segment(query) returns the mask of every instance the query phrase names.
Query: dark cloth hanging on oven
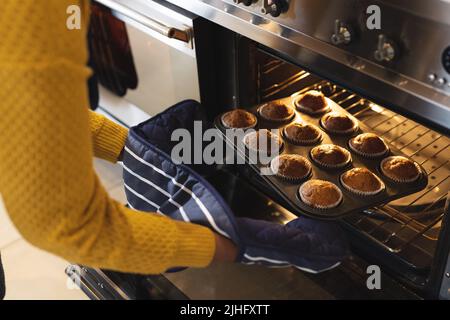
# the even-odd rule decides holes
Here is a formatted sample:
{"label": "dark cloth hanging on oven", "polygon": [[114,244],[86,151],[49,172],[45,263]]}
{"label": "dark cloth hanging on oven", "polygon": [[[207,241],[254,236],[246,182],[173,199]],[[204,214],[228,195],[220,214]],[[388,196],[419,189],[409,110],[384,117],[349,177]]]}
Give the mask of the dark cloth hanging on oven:
{"label": "dark cloth hanging on oven", "polygon": [[[205,112],[199,103],[190,100],[181,102],[138,126],[131,128],[124,152],[123,162],[125,189],[128,201],[130,207],[138,210],[158,213],[177,220],[201,224],[230,239],[239,246],[240,252],[237,262],[245,264],[260,264],[272,267],[285,267],[292,266],[307,272],[316,273],[331,269],[339,265],[348,253],[347,243],[337,223],[312,220],[303,217],[295,220],[286,225],[281,225],[270,222],[243,218],[236,218],[227,203],[211,184],[199,173],[199,167],[175,163],[171,155],[175,143],[170,140],[175,129],[185,129],[194,137],[194,121],[205,121]],[[207,123],[202,128],[210,128]]]}
{"label": "dark cloth hanging on oven", "polygon": [[124,96],[128,89],[135,89],[138,84],[138,80],[125,23],[114,17],[110,9],[100,4],[94,3],[91,6],[91,17],[89,35],[89,45],[91,60],[91,64],[99,83],[112,92],[119,96]]}

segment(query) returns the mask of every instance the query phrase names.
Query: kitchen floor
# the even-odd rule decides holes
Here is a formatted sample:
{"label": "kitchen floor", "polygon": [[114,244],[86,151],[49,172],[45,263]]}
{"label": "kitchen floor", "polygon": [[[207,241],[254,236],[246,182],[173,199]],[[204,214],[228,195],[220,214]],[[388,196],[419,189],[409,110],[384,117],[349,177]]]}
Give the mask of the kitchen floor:
{"label": "kitchen floor", "polygon": [[[2,202],[0,198],[0,250],[5,271],[6,283],[6,299],[13,300],[19,299],[60,300],[76,300],[87,299],[83,292],[74,286],[72,282],[65,276],[65,269],[70,263],[60,258],[33,247],[22,238],[10,221]],[[112,197],[125,203],[125,195],[123,190],[122,173],[122,169],[120,165],[113,165],[101,160],[94,160],[96,169],[105,186]]]}

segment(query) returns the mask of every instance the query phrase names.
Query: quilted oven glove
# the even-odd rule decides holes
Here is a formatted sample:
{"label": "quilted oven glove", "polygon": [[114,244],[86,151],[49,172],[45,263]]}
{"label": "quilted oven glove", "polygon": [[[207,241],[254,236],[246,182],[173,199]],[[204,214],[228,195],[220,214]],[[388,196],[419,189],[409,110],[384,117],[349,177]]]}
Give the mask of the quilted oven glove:
{"label": "quilted oven glove", "polygon": [[[193,166],[182,164],[171,158],[172,149],[178,142],[171,141],[172,132],[177,129],[185,129],[193,135],[195,129],[194,122],[199,120],[203,125],[203,129],[209,128],[201,105],[195,101],[187,100],[176,105],[136,127],[131,128],[124,152],[123,162],[125,189],[129,206],[137,210],[160,213],[174,219],[203,225],[232,240],[241,249],[237,261],[246,264],[260,264],[272,267],[282,267],[293,266],[307,272],[317,273],[336,267],[348,253],[347,244],[339,228],[335,223],[311,220],[306,218],[300,218],[284,225],[258,220],[235,217],[226,202],[216,190],[199,172],[207,172],[214,169],[214,166],[199,165]],[[176,271],[181,269],[170,269]]]}

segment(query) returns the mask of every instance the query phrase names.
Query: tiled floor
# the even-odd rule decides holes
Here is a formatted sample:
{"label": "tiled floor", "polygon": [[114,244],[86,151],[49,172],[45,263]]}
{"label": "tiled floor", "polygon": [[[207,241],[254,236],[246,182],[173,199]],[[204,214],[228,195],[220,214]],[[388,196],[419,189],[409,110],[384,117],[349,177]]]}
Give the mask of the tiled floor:
{"label": "tiled floor", "polygon": [[[0,250],[5,270],[7,292],[6,299],[78,299],[87,299],[83,292],[76,288],[66,276],[64,272],[69,263],[51,254],[45,252],[33,247],[24,240],[22,238],[10,221],[5,209],[0,199]],[[113,165],[100,160],[95,160],[95,167],[110,195],[119,201],[125,202],[125,195],[123,190],[122,175],[122,168],[118,165]]]}

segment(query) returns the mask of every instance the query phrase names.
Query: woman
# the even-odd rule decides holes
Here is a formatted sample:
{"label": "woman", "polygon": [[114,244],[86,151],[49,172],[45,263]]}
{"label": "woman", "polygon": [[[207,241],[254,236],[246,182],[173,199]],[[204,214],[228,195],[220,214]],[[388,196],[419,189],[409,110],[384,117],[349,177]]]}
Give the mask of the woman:
{"label": "woman", "polygon": [[[3,0],[0,12],[0,109],[0,192],[11,219],[24,238],[34,245],[78,264],[126,272],[149,274],[159,273],[176,266],[205,267],[213,261],[234,261],[238,251],[232,242],[199,225],[177,222],[161,216],[131,210],[110,198],[101,184],[93,169],[92,160],[94,156],[113,162],[117,161],[127,137],[127,130],[88,110],[88,95],[86,83],[91,71],[85,67],[87,61],[86,36],[89,11],[87,0],[49,0],[37,2],[32,0]],[[67,30],[67,7],[77,3],[84,12],[82,30]]]}

